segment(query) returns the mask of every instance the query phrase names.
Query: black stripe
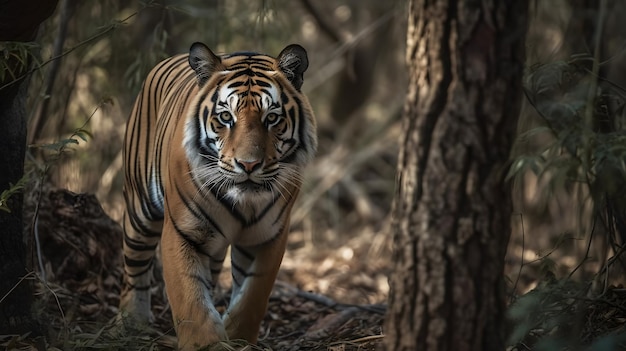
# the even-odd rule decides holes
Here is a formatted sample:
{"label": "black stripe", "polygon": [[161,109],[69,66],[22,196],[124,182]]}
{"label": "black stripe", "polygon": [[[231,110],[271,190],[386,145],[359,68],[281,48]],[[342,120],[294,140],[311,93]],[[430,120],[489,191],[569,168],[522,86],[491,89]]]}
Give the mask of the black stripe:
{"label": "black stripe", "polygon": [[292,107],[290,109],[286,111],[286,113],[287,117],[291,120],[292,124],[296,122],[296,118],[295,109],[296,108]]}
{"label": "black stripe", "polygon": [[156,237],[160,237],[161,232],[157,232],[150,229],[144,224],[140,220],[132,211],[132,207],[127,209],[127,210],[131,225],[134,230],[145,237],[153,238]]}
{"label": "black stripe", "polygon": [[273,225],[277,224],[281,219],[282,218],[284,213],[289,206],[290,204],[290,202],[289,201],[284,204],[284,205],[281,209],[277,217],[272,224]]}
{"label": "black stripe", "polygon": [[242,76],[253,76],[255,75],[254,71],[249,68],[244,69],[239,71],[236,71],[233,75],[229,77],[229,81],[232,80],[234,80]]}
{"label": "black stripe", "polygon": [[306,134],[306,130],[307,122],[306,117],[304,112],[300,101],[296,98],[296,102],[298,107],[299,118],[298,133],[301,147],[304,149],[304,152],[308,152],[309,145],[307,145]]}
{"label": "black stripe", "polygon": [[146,291],[150,289],[151,287],[150,285],[144,286],[136,286],[132,284],[128,283],[126,283],[129,290],[133,290]]}
{"label": "black stripe", "polygon": [[[187,201],[186,197],[182,192],[177,183],[176,182],[175,187],[178,195],[185,205],[188,210],[197,218],[202,219],[208,222],[218,234],[225,238],[226,238],[222,231],[215,221],[213,221],[211,217],[202,207],[198,206],[195,208],[192,207],[191,202]],[[195,180],[193,183],[196,188],[196,191],[199,192],[198,186]]]}
{"label": "black stripe", "polygon": [[[198,101],[197,105],[194,110],[194,117],[195,129],[198,134],[200,134],[200,131],[203,129],[200,124],[201,118],[204,123],[206,129],[206,122],[209,116],[209,111],[205,106],[205,110],[202,114],[202,118],[201,115],[202,101],[204,101],[208,95],[208,91],[203,93]],[[196,148],[200,150],[209,150],[203,145],[201,135],[197,135],[195,139],[196,144]]]}
{"label": "black stripe", "polygon": [[247,220],[240,212],[235,209],[235,204],[231,200],[224,196],[220,196],[217,189],[213,189],[217,187],[213,187],[210,191],[218,202],[230,213],[245,227]]}
{"label": "black stripe", "polygon": [[255,257],[253,254],[248,251],[237,245],[233,245],[233,248],[237,250],[240,254],[250,261],[254,261]]}
{"label": "black stripe", "polygon": [[231,58],[241,56],[248,58],[259,55],[260,54],[255,52],[249,51],[238,51],[225,55],[226,58]]}
{"label": "black stripe", "polygon": [[[199,149],[202,155],[210,156],[214,156],[217,157],[218,153],[212,148],[207,145],[211,144],[215,144],[216,140],[216,139],[211,138],[207,138],[205,143],[200,144],[200,145]],[[209,161],[208,158],[207,161]]]}
{"label": "black stripe", "polygon": [[[281,140],[283,143],[288,145],[288,148],[283,157],[281,157],[281,162],[284,163],[293,163],[296,158],[297,153],[298,149],[296,148],[296,144],[295,140],[291,139],[284,139],[286,140]],[[302,144],[299,145],[302,146]]]}
{"label": "black stripe", "polygon": [[[144,218],[151,220],[153,220],[159,217],[159,216],[162,218],[161,214],[160,216],[160,211],[155,210],[150,200],[150,196],[148,194],[149,190],[147,190],[140,199],[141,209],[142,214]],[[147,182],[143,182],[147,187]]]}
{"label": "black stripe", "polygon": [[[154,106],[155,110],[153,113],[158,113],[159,106],[162,102],[161,97],[171,94],[172,87],[178,87],[182,86],[180,77],[190,71],[185,69],[188,56],[182,55],[165,61],[158,69],[158,78],[155,84],[151,83],[150,86],[152,94],[148,94],[149,98],[155,100],[153,102],[149,100],[145,106],[149,109]],[[145,167],[149,168],[149,172],[144,172],[146,176],[151,176],[155,171],[158,179],[163,150],[163,134],[168,128],[162,128],[160,135],[154,135],[156,142],[154,143],[150,141],[150,136],[156,130],[149,125],[146,127],[145,154],[145,158],[146,162]],[[150,201],[151,208],[148,209],[153,217],[163,219],[163,212],[155,206]],[[162,118],[166,118],[165,122],[166,126],[172,118],[168,118],[172,115],[166,112],[166,114],[153,118],[158,122]],[[150,179],[144,179],[145,192],[149,192],[148,186]],[[160,193],[163,194],[163,187],[159,179],[158,184]],[[149,157],[150,151],[153,151],[154,158]],[[145,122],[149,123],[152,118],[147,118]],[[167,112],[172,104],[165,107]],[[152,196],[145,197],[144,193],[144,198],[152,199]],[[151,111],[150,110],[146,113],[149,117]],[[151,159],[152,164],[148,163]]]}
{"label": "black stripe", "polygon": [[272,86],[271,84],[263,80],[259,79],[255,79],[254,81],[255,85],[262,87],[271,88]]}
{"label": "black stripe", "polygon": [[138,260],[132,259],[125,255],[124,256],[124,262],[126,266],[131,267],[142,267],[150,265],[153,259],[153,257],[150,258],[145,260]]}
{"label": "black stripe", "polygon": [[196,252],[200,254],[210,258],[210,254],[204,251],[204,242],[198,242],[192,239],[190,235],[182,230],[176,223],[174,219],[170,213],[170,219],[175,230],[178,235],[184,240],[188,247],[190,247]]}
{"label": "black stripe", "polygon": [[[261,88],[261,90],[262,90],[260,94],[259,92],[255,91],[250,91],[249,93],[252,97],[256,97],[261,98],[262,96],[262,92],[264,92]],[[267,94],[265,95],[270,95],[266,92],[265,93]]]}
{"label": "black stripe", "polygon": [[[225,260],[225,256],[220,258],[211,257],[211,263],[219,264],[221,265],[223,264]],[[225,252],[224,253],[225,255]]]}
{"label": "black stripe", "polygon": [[237,286],[241,287],[242,283],[242,282],[239,281],[235,275],[235,273],[233,270],[231,274],[233,282],[233,286]]}
{"label": "black stripe", "polygon": [[274,196],[267,206],[263,209],[259,215],[251,220],[245,222],[244,227],[249,227],[259,222],[268,212],[276,203],[276,201],[280,195],[279,194],[275,194]]}
{"label": "black stripe", "polygon": [[247,66],[248,66],[256,71],[271,71],[275,70],[271,67],[273,63],[269,61],[265,61],[269,63],[269,65],[265,64],[261,62],[249,60],[248,62],[247,60]]}
{"label": "black stripe", "polygon": [[[178,79],[169,79],[170,84],[169,86],[165,86],[172,72],[178,71],[174,78],[179,77],[180,73],[186,73],[186,70],[183,69],[185,64],[184,62],[188,60],[186,56],[181,56],[177,57],[172,57],[171,59],[164,61],[162,66],[158,68],[158,79],[154,88],[154,92],[162,95],[167,94],[171,87],[178,82]],[[153,86],[151,83],[151,87]]]}
{"label": "black stripe", "polygon": [[276,240],[282,233],[285,228],[285,226],[284,225],[279,228],[279,229],[274,235],[270,236],[268,240],[265,241],[258,244],[256,245],[258,246],[262,246],[267,245]]}
{"label": "black stripe", "polygon": [[[203,122],[206,126],[209,116],[209,110],[207,106],[205,106],[202,115]],[[198,112],[200,107],[201,106],[198,106]]]}
{"label": "black stripe", "polygon": [[249,85],[249,82],[247,81],[239,81],[231,83],[226,87],[235,89],[237,88],[245,85],[245,86]]}
{"label": "black stripe", "polygon": [[156,248],[158,244],[150,245],[141,242],[137,240],[130,238],[125,232],[124,237],[124,241],[127,247],[131,248],[132,250],[139,251],[154,251]]}
{"label": "black stripe", "polygon": [[195,274],[190,274],[189,276],[193,279],[197,280],[198,281],[210,292],[213,290],[213,284],[210,282],[206,280],[207,279],[203,277]]}
{"label": "black stripe", "polygon": [[[138,109],[134,119],[138,122],[133,127],[132,131],[131,150],[136,149],[139,151],[141,142],[144,147],[144,153],[143,160],[139,161],[136,155],[133,163],[134,171],[133,175],[135,179],[140,178],[141,184],[140,198],[142,202],[142,211],[145,216],[150,219],[153,212],[143,206],[144,199],[149,199],[146,179],[144,177],[147,170],[142,168],[142,163],[144,168],[150,168],[149,162],[150,158],[150,150],[151,122],[151,118],[143,118],[144,115],[149,116],[153,98],[151,91],[153,79],[149,83],[147,80],[142,89],[143,91],[141,101],[138,101]],[[142,140],[142,131],[146,131],[145,136],[145,140]],[[146,100],[144,103],[144,95]],[[144,109],[149,110],[144,112]],[[128,152],[130,154],[135,152]]]}
{"label": "black stripe", "polygon": [[[231,262],[231,266],[233,270],[235,270],[241,275],[245,278],[252,276],[254,275],[250,273],[249,273],[242,268],[243,267],[238,266],[235,262]],[[234,279],[234,276],[233,277]]]}
{"label": "black stripe", "polygon": [[200,134],[196,138],[196,143],[198,148],[204,155],[208,155],[217,156],[217,152],[208,145],[216,143],[216,139],[207,137],[206,128],[210,114],[210,113],[206,105],[203,111],[202,121],[203,125],[200,124],[200,118],[194,118],[194,122],[195,124],[194,129]]}
{"label": "black stripe", "polygon": [[154,264],[154,260],[152,260],[149,265],[148,265],[143,269],[140,271],[133,274],[127,273],[126,273],[128,277],[136,278],[146,274],[149,273],[152,268]]}

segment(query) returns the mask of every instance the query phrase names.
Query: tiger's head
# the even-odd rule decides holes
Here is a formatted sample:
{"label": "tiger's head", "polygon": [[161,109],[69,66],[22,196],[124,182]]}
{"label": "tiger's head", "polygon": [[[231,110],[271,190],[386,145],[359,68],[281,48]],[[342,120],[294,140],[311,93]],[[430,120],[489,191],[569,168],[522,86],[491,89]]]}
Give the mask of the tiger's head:
{"label": "tiger's head", "polygon": [[195,181],[204,189],[237,202],[251,198],[269,197],[279,194],[285,197],[297,191],[301,182],[302,167],[311,160],[317,147],[315,118],[307,98],[301,91],[304,73],[308,66],[308,59],[305,49],[298,45],[289,45],[276,57],[247,52],[218,56],[202,43],[193,43],[189,55],[189,63],[196,75],[199,92],[193,103],[185,129],[185,149]]}

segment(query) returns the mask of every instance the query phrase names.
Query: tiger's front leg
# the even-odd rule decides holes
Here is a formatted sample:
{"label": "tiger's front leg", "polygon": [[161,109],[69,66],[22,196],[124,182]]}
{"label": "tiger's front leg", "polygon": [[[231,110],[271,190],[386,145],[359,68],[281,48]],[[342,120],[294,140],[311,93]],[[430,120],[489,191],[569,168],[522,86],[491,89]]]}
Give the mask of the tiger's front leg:
{"label": "tiger's front leg", "polygon": [[251,343],[256,343],[261,323],[265,315],[270,294],[272,289],[285,251],[288,228],[285,226],[281,233],[269,242],[258,246],[246,247],[235,245],[231,246],[233,286],[230,304],[224,316],[224,322],[229,339],[244,339]]}
{"label": "tiger's front leg", "polygon": [[127,313],[132,319],[141,323],[150,323],[154,320],[151,310],[151,287],[152,273],[155,257],[155,251],[160,238],[162,222],[150,220],[138,215],[142,210],[131,207],[136,204],[134,194],[128,192],[125,197],[128,201],[123,223],[124,233],[123,249],[124,259],[125,285],[120,297],[120,317]]}
{"label": "tiger's front leg", "polygon": [[213,305],[212,292],[214,285],[210,272],[210,266],[211,260],[196,249],[193,239],[174,224],[166,214],[163,232],[162,246],[165,286],[171,308],[180,350],[196,350],[201,347],[215,343],[221,340],[227,340],[227,335],[220,315]]}

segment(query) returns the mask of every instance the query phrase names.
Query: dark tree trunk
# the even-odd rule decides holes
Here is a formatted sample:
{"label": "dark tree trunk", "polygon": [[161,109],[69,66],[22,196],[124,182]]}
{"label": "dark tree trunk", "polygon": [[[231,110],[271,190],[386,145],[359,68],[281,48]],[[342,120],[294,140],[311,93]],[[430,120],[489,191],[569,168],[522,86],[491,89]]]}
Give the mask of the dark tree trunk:
{"label": "dark tree trunk", "polygon": [[[7,203],[12,212],[0,211],[0,330],[4,333],[12,333],[39,332],[30,315],[31,302],[33,297],[31,280],[20,281],[28,272],[27,250],[23,233],[22,212],[23,195],[19,193],[12,196]],[[26,144],[26,119],[25,104],[28,80],[24,78],[0,90],[0,192],[9,188],[11,184],[15,184],[23,177],[23,167]],[[0,41],[33,41],[39,24],[51,15],[56,5],[56,1],[20,1],[11,0],[2,2],[0,9]],[[8,67],[18,76],[25,74],[30,67],[13,59],[12,52],[4,53],[0,59],[5,60],[2,69]],[[12,79],[10,74],[5,74],[5,80],[0,82],[0,86],[4,86]],[[10,50],[8,45],[4,50]]]}
{"label": "dark tree trunk", "polygon": [[504,177],[518,117],[524,56],[527,2],[518,0],[488,1],[441,0],[414,0],[410,2],[407,42],[407,61],[409,68],[409,85],[403,120],[404,137],[399,156],[397,188],[393,209],[394,273],[390,280],[389,308],[385,326],[387,350],[456,350],[504,350],[504,320],[505,298],[503,271],[505,253],[510,232],[511,201]]}
{"label": "dark tree trunk", "polygon": [[[32,291],[30,281],[25,281],[18,285],[19,279],[27,274],[26,246],[22,232],[22,194],[15,194],[9,198],[7,205],[11,212],[0,210],[0,280],[0,297],[5,296],[11,289],[16,288],[0,304],[0,330],[10,332],[23,332],[28,331],[30,321],[27,314],[32,297]],[[8,188],[19,181],[23,174],[23,165],[26,142],[25,114],[24,107],[26,84],[22,82],[13,87],[0,90],[0,146],[0,192]]]}

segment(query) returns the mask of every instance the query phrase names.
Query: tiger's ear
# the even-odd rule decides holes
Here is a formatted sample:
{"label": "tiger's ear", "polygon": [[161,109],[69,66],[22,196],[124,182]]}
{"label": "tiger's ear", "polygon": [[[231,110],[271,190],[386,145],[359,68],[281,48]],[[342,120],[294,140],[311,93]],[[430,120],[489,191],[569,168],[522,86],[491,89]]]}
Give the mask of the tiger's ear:
{"label": "tiger's ear", "polygon": [[278,64],[278,68],[284,73],[287,78],[298,91],[300,90],[303,83],[303,74],[308,67],[308,59],[306,51],[302,46],[295,44],[291,44],[282,50],[277,58]]}
{"label": "tiger's ear", "polygon": [[216,55],[204,44],[199,42],[194,42],[190,48],[188,60],[191,67],[196,73],[199,85],[203,86],[216,71],[224,69],[220,57]]}

